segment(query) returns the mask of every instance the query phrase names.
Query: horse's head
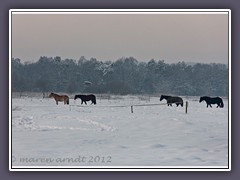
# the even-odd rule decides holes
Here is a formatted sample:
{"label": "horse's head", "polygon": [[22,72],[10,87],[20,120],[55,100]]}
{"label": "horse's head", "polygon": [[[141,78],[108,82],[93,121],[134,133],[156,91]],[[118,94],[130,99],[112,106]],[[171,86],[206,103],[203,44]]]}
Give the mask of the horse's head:
{"label": "horse's head", "polygon": [[204,97],[200,97],[199,103],[201,103],[204,99]]}
{"label": "horse's head", "polygon": [[75,95],[74,98],[75,101],[77,99],[77,95]]}
{"label": "horse's head", "polygon": [[53,93],[50,93],[49,98],[53,97]]}
{"label": "horse's head", "polygon": [[163,99],[163,95],[161,95],[160,100],[161,102]]}

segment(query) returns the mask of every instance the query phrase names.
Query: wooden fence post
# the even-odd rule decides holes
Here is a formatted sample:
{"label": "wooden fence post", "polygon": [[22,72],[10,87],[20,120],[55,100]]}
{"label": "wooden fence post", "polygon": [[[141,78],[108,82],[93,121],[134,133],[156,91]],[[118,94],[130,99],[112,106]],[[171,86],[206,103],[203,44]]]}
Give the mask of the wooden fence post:
{"label": "wooden fence post", "polygon": [[185,112],[187,115],[188,105],[188,101],[186,101],[186,105]]}

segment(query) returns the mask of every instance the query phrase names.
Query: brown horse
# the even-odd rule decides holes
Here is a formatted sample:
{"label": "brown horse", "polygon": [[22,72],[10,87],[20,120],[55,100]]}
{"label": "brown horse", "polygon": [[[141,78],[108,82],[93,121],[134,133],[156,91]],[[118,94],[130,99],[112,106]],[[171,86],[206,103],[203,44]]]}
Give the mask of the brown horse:
{"label": "brown horse", "polygon": [[62,102],[63,100],[64,104],[69,104],[69,97],[66,95],[60,95],[53,93],[52,92],[49,96],[49,98],[52,98],[52,96],[55,100],[57,105],[58,105],[58,101]]}

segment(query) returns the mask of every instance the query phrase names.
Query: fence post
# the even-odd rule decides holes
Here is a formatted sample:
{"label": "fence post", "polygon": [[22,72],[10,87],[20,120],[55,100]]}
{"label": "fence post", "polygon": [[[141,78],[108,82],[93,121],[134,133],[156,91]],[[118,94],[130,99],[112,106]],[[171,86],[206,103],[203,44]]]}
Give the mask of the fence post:
{"label": "fence post", "polygon": [[131,113],[133,113],[133,106],[131,106]]}
{"label": "fence post", "polygon": [[188,105],[188,101],[186,101],[186,105],[185,112],[187,114]]}

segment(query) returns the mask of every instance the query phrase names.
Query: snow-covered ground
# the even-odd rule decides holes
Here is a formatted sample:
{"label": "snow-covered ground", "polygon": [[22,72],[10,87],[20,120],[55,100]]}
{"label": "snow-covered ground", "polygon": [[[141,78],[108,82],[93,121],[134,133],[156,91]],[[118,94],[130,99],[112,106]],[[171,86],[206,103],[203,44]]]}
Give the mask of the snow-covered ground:
{"label": "snow-covered ground", "polygon": [[[185,113],[185,107],[167,107],[165,100],[160,102],[158,97],[144,98],[140,98],[136,96],[113,96],[109,99],[103,99],[97,98],[97,105],[80,105],[80,99],[75,100],[70,99],[70,105],[64,105],[61,101],[58,106],[53,99],[32,97],[12,98],[12,160],[13,166],[96,166],[188,166],[228,166],[228,100],[224,98],[224,108],[216,108],[216,104],[211,108],[206,108],[206,102],[198,103],[199,97],[184,97],[184,104],[187,100],[189,103],[188,114]],[[165,105],[143,106],[134,106],[132,114],[130,106],[138,104],[163,104]]]}

